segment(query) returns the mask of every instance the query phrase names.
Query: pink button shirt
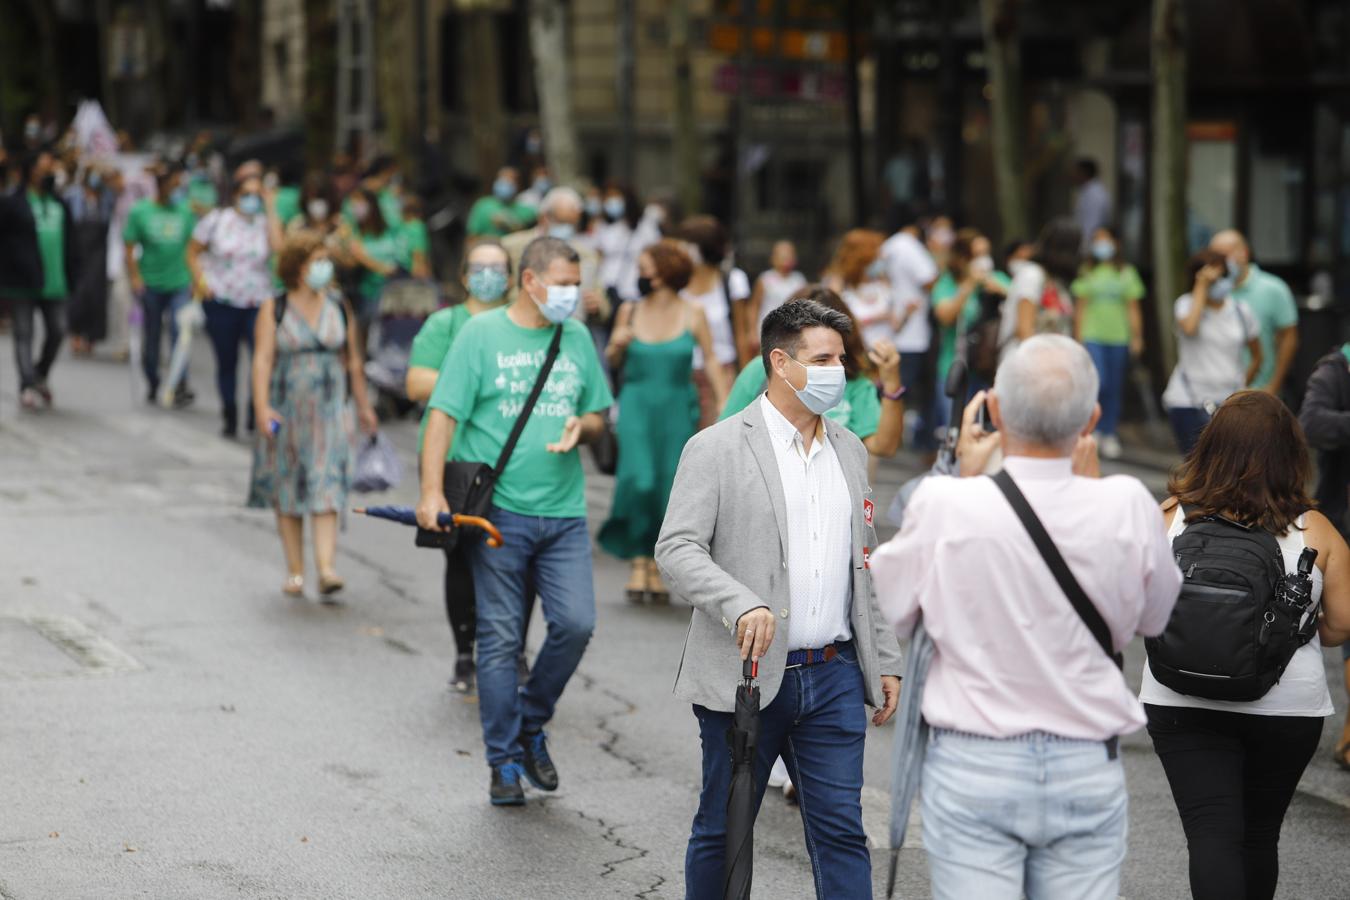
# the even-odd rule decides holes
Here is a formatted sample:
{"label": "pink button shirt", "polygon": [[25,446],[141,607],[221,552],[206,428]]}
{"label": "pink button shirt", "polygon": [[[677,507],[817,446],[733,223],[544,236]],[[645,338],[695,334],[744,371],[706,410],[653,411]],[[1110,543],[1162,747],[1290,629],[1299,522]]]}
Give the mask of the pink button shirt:
{"label": "pink button shirt", "polygon": [[[936,648],[921,710],[929,725],[994,737],[1009,737],[1038,730],[1070,738],[1099,740],[1133,731],[1146,724],[1143,710],[1122,676],[1074,611],[1014,511],[990,478],[931,477],[921,486],[907,507],[903,531],[871,556],[871,568],[881,611],[902,639],[908,636],[920,610]],[[1125,475],[1093,480],[1072,475],[1070,460],[1010,457],[1004,463],[1091,600],[1109,625],[1116,649],[1124,648],[1136,634],[1156,635],[1165,628],[1181,584],[1158,506],[1140,482]]]}

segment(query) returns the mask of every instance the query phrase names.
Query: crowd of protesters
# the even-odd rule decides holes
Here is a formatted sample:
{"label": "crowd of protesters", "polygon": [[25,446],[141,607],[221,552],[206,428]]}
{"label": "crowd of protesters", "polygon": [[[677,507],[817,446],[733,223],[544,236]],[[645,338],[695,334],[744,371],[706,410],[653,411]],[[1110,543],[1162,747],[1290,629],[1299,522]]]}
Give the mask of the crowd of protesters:
{"label": "crowd of protesters", "polygon": [[[1136,633],[1160,640],[1192,574],[1177,569],[1172,543],[1220,518],[1268,536],[1290,572],[1313,549],[1311,629],[1332,646],[1350,633],[1350,554],[1343,537],[1350,450],[1350,348],[1319,363],[1300,424],[1279,400],[1297,345],[1297,312],[1287,285],[1255,264],[1243,235],[1225,230],[1190,260],[1188,291],[1174,302],[1179,360],[1162,397],[1184,459],[1161,514],[1137,481],[1101,477],[1096,457],[1118,458],[1125,388],[1144,349],[1143,281],[1126,257],[1092,167],[1082,166],[1079,210],[996,254],[989,236],[940,214],[907,215],[893,234],[860,227],[842,233],[820,273],[800,272],[797,246],[780,239],[755,277],[738,264],[727,224],[616,182],[587,188],[557,183],[538,160],[501,168],[464,217],[467,239],[455,304],[428,314],[406,349],[404,398],[426,408],[419,434],[420,538],[444,551],[444,603],[457,648],[452,688],[478,694],[493,805],[522,805],[525,782],[549,792],[560,784],[544,731],[595,630],[595,597],[580,445],[615,474],[615,497],[597,543],[632,566],[624,594],[632,604],[686,601],[695,609],[676,692],[693,703],[704,745],[704,784],[687,859],[688,896],[707,896],[722,873],[732,692],[743,658],[764,659],[765,728],[757,762],[758,789],[780,783],[801,795],[818,896],[866,896],[871,871],[860,822],[864,702],[882,725],[896,709],[902,671],[898,644],[926,622],[935,655],[921,711],[932,732],[922,772],[925,834],[936,896],[1116,897],[1124,850],[1125,792],[1116,739],[1145,724],[1166,770],[1189,841],[1195,897],[1272,897],[1279,823],[1331,709],[1315,636],[1291,657],[1286,679],[1258,698],[1196,698],[1176,688],[1154,644],[1139,698],[1120,680],[1118,653]],[[36,412],[55,403],[49,376],[67,333],[77,354],[109,339],[136,353],[148,403],[177,409],[194,403],[185,357],[199,321],[211,338],[224,437],[255,433],[248,505],[275,512],[290,596],[305,593],[304,520],[309,517],[320,595],[343,589],[335,556],[355,426],[372,435],[379,426],[367,377],[368,338],[393,287],[434,273],[424,209],[390,157],[303,173],[247,159],[229,172],[207,139],[132,166],[83,157],[63,139],[47,139],[1,158],[0,287],[13,328],[21,407]],[[905,442],[932,457],[954,419],[961,421],[960,476],[1002,467],[1004,480],[934,477],[912,496],[900,535],[878,549],[868,475]],[[485,513],[505,539],[502,546],[442,521],[445,513]],[[537,599],[547,632],[531,667],[522,664],[526,630]],[[1321,453],[1320,514],[1306,494],[1308,441]],[[969,390],[952,398],[942,388],[958,363]],[[1059,807],[1071,810],[1042,829],[1021,826]],[[240,397],[241,347],[249,350],[251,374]],[[1350,722],[1336,760],[1350,769]],[[1088,595],[1096,618],[1068,601]]]}

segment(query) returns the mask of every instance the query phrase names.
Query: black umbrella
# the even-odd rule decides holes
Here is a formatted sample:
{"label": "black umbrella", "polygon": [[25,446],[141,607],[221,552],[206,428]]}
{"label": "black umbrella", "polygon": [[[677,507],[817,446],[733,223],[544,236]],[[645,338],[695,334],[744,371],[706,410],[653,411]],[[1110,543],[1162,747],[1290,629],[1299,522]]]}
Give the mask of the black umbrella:
{"label": "black umbrella", "polygon": [[757,792],[755,778],[756,750],[759,732],[760,690],[755,681],[757,677],[757,662],[748,659],[743,662],[743,678],[736,690],[732,724],[727,735],[731,755],[732,771],[727,801],[724,900],[749,900],[751,888],[753,867],[753,837]]}
{"label": "black umbrella", "polygon": [[[477,527],[488,534],[487,546],[495,548],[502,546],[503,538],[498,530],[491,522],[484,518],[457,514],[441,513],[438,517],[438,522],[441,526],[466,527]],[[377,506],[362,508],[354,508],[353,512],[375,518],[379,518],[407,525],[417,525],[416,513],[413,508],[404,506]]]}

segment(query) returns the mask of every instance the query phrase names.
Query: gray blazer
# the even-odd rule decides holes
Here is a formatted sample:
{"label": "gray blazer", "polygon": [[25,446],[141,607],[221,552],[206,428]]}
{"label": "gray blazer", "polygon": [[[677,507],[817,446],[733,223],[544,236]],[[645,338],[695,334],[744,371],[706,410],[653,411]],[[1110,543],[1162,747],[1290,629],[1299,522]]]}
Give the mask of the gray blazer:
{"label": "gray blazer", "polygon": [[[786,664],[787,620],[790,614],[786,506],[777,460],[758,399],[742,412],[696,434],[684,448],[654,556],[670,590],[694,607],[674,690],[677,697],[716,711],[731,711],[742,665],[735,642],[735,625],[741,614],[764,605],[778,616],[778,628],[758,671],[762,705],[770,703],[779,691]],[[878,610],[863,550],[877,546],[875,532],[864,520],[864,500],[871,499],[867,479],[867,450],[856,436],[826,418],[825,430],[840,462],[853,501],[852,534],[853,576],[851,621],[869,705],[883,706],[880,676],[902,674],[899,644]]]}

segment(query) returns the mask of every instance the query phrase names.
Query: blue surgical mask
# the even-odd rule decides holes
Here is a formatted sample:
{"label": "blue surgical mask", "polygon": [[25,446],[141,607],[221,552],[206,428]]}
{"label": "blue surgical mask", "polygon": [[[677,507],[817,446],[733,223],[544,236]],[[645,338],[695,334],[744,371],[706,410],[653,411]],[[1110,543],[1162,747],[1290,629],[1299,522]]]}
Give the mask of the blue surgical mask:
{"label": "blue surgical mask", "polygon": [[188,189],[184,186],[178,186],[170,194],[170,204],[176,206],[183,205],[188,199]]}
{"label": "blue surgical mask", "polygon": [[579,305],[580,297],[580,288],[576,285],[548,285],[546,299],[540,306],[542,314],[552,323],[559,324],[565,321],[573,315]]}
{"label": "blue surgical mask", "polygon": [[1107,262],[1114,258],[1116,251],[1114,242],[1107,240],[1095,240],[1091,246],[1091,253],[1094,259],[1100,262]]}
{"label": "blue surgical mask", "polygon": [[334,263],[329,259],[319,259],[310,264],[305,276],[306,285],[315,291],[323,291],[332,281],[334,274]]}
{"label": "blue surgical mask", "polygon": [[534,191],[541,195],[548,193],[554,185],[549,178],[541,177],[535,179],[532,186]]}
{"label": "blue surgical mask", "polygon": [[612,220],[617,220],[623,217],[626,211],[626,202],[622,197],[616,196],[612,196],[605,199],[603,206],[605,215]]}
{"label": "blue surgical mask", "polygon": [[263,210],[263,202],[260,196],[256,194],[246,194],[241,196],[238,202],[239,209],[244,215],[253,216],[260,214]]}
{"label": "blue surgical mask", "polygon": [[868,278],[875,279],[882,278],[886,273],[886,266],[883,260],[878,258],[871,263],[867,268],[865,273]]}
{"label": "blue surgical mask", "polygon": [[477,299],[487,302],[494,302],[500,299],[505,293],[508,282],[506,270],[499,266],[485,266],[468,272],[467,285],[470,294]]}
{"label": "blue surgical mask", "polygon": [[801,390],[793,388],[801,402],[814,414],[822,415],[837,406],[843,398],[846,385],[846,373],[843,365],[831,366],[807,366],[794,359],[792,361],[807,371],[807,385]]}
{"label": "blue surgical mask", "polygon": [[603,208],[602,202],[597,198],[592,197],[585,200],[584,208],[587,215],[593,218],[599,217],[602,214]]}
{"label": "blue surgical mask", "polygon": [[493,185],[493,195],[503,202],[509,201],[516,195],[516,187],[514,183],[508,179],[502,178],[498,178]]}
{"label": "blue surgical mask", "polygon": [[1230,275],[1226,275],[1212,282],[1208,289],[1208,297],[1210,300],[1221,301],[1229,297],[1234,286],[1234,278]]}
{"label": "blue surgical mask", "polygon": [[554,223],[549,226],[548,231],[549,236],[563,240],[570,240],[575,234],[575,226],[568,223]]}

